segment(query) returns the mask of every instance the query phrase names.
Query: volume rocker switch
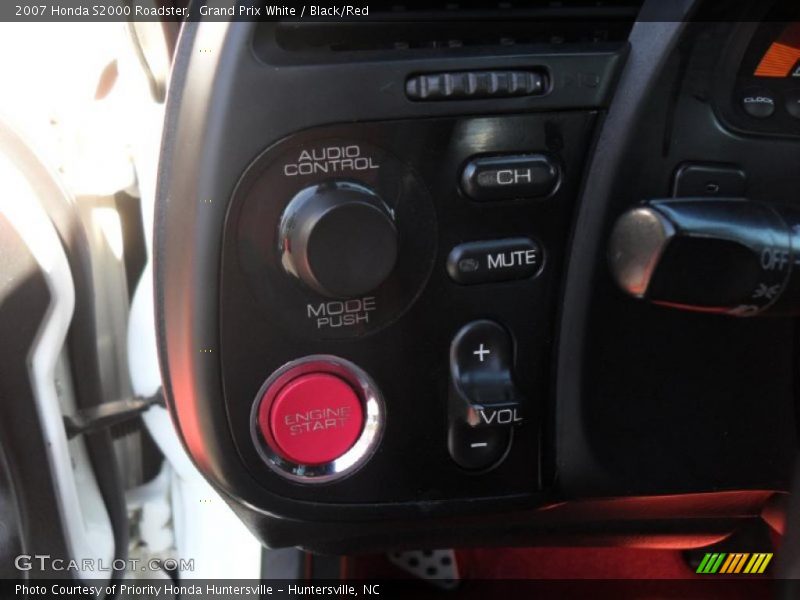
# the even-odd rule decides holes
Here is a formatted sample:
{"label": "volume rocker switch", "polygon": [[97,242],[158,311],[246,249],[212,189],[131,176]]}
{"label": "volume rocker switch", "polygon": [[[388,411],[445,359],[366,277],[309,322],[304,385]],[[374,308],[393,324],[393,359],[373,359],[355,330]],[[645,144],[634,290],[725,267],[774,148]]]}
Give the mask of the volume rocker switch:
{"label": "volume rocker switch", "polygon": [[452,459],[461,467],[468,470],[482,471],[500,463],[510,448],[513,430],[509,428],[475,428],[470,426],[465,422],[453,422],[448,433],[448,446]]}
{"label": "volume rocker switch", "polygon": [[449,430],[448,439],[449,451],[454,461],[464,468],[475,470],[487,469],[499,463],[508,451],[512,438],[512,429],[523,422],[521,407],[523,397],[514,383],[512,375],[513,357],[513,347],[510,334],[500,324],[487,320],[479,320],[464,326],[456,335],[451,344],[450,358]]}

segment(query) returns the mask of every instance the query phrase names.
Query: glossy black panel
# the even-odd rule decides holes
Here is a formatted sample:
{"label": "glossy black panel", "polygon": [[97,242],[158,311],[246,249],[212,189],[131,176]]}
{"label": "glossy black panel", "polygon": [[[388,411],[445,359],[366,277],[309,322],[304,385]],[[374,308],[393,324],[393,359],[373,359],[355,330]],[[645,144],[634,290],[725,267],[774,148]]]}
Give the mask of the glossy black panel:
{"label": "glossy black panel", "polygon": [[[591,112],[483,118],[443,119],[338,125],[306,131],[279,142],[255,161],[237,188],[227,219],[222,263],[221,346],[226,406],[238,452],[254,477],[273,492],[293,498],[333,502],[427,502],[447,499],[510,496],[536,492],[540,487],[539,451],[545,399],[550,392],[549,371],[558,281],[583,161],[595,116]],[[264,465],[252,446],[249,423],[251,408],[261,384],[276,369],[290,360],[319,352],[349,359],[375,378],[386,402],[386,427],[382,443],[369,463],[348,478],[325,486],[325,491],[285,481]],[[400,252],[396,269],[368,300],[370,311],[354,306],[354,314],[367,317],[338,327],[320,324],[328,300],[301,286],[281,268],[275,242],[280,214],[298,189],[333,176],[371,187],[395,213]],[[449,350],[454,334],[467,322],[489,317],[507,328],[514,342],[513,376],[526,400],[526,421],[516,428],[513,445],[504,461],[493,471],[478,475],[461,468],[448,454],[447,390]],[[477,204],[460,192],[459,177],[464,164],[478,154],[545,153],[563,169],[564,181],[552,197],[540,201],[516,200]],[[454,283],[446,271],[448,253],[457,244],[494,238],[527,237],[539,240],[547,258],[539,277],[466,286]],[[323,148],[356,146],[375,168],[356,169],[350,164],[332,174]],[[310,165],[296,170],[300,156],[312,156]]]}

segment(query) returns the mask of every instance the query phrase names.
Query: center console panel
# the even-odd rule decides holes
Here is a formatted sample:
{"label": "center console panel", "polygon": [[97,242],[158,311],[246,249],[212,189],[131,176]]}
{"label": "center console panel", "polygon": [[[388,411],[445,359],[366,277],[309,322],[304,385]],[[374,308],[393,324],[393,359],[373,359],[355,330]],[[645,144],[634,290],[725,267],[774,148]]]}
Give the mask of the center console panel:
{"label": "center console panel", "polygon": [[[664,316],[625,305],[609,286],[604,229],[614,188],[656,193],[678,164],[698,156],[662,157],[660,145],[633,146],[639,131],[661,140],[663,106],[645,114],[625,107],[631,99],[669,101],[674,83],[657,72],[679,35],[676,19],[642,24],[637,35],[641,53],[613,96],[629,50],[627,39],[635,10],[608,28],[563,19],[549,28],[510,26],[518,38],[476,39],[459,24],[463,43],[442,43],[457,30],[442,22],[415,30],[411,40],[388,43],[406,30],[390,20],[359,29],[329,24],[186,23],[170,92],[156,227],[156,293],[161,361],[169,407],[183,442],[196,465],[263,541],[274,546],[298,545],[327,552],[483,543],[569,543],[592,534],[593,542],[675,543],[708,544],[729,534],[736,519],[755,516],[771,495],[773,477],[756,461],[739,481],[709,463],[720,479],[692,479],[675,457],[704,446],[703,435],[683,436],[685,394],[673,394],[656,406],[640,393],[661,383],[649,370],[702,351],[701,343],[678,350],[640,337],[650,322],[666,323]],[[710,412],[705,425],[717,441],[720,411]],[[723,393],[702,387],[704,404],[724,401]],[[681,321],[669,335],[686,338],[695,330]],[[711,356],[736,358],[721,341]],[[507,24],[493,21],[484,31],[501,34]],[[785,450],[776,446],[775,472],[782,468]],[[667,408],[682,417],[664,420]]]}
{"label": "center console panel", "polygon": [[[242,23],[187,23],[171,92],[157,231],[157,302],[162,315],[161,344],[171,410],[191,457],[259,534],[272,545],[299,544],[321,549],[325,536],[355,520],[473,517],[510,509],[542,506],[553,479],[553,361],[558,306],[566,253],[587,157],[627,51],[622,20],[597,39],[576,27],[564,47],[533,43],[502,46],[398,49],[326,49],[297,43],[302,38],[320,44],[338,30],[327,26]],[[442,23],[419,35],[441,35]]]}
{"label": "center console panel", "polygon": [[[403,120],[318,127],[292,135],[270,146],[249,165],[234,193],[226,219],[221,268],[220,346],[227,415],[239,455],[254,479],[272,491],[288,498],[327,503],[441,503],[446,500],[500,498],[534,493],[541,488],[543,455],[540,451],[546,419],[558,283],[583,163],[596,114],[584,111],[543,114]],[[289,473],[264,456],[270,450],[269,428],[253,428],[254,405],[261,403],[268,377],[287,363],[318,354],[346,360],[371,377],[384,407],[375,425],[380,440],[370,458],[342,477],[318,479],[300,462]],[[312,286],[286,268],[286,254],[297,255],[323,278],[328,270],[357,269],[359,276],[381,267],[372,259],[387,232],[367,235],[371,225],[354,212],[293,226],[312,229],[308,243],[324,246],[319,256],[298,252],[299,237],[281,238],[281,220],[302,190],[344,184],[373,192],[385,206],[396,230],[396,263],[380,284],[347,296]],[[291,413],[306,429],[294,432],[302,446],[326,435],[336,444],[335,400],[317,407],[318,415]],[[476,176],[471,198],[464,184],[477,165],[484,170]],[[341,250],[347,242],[364,244],[349,256]],[[457,343],[458,330],[471,325],[473,330]],[[357,202],[340,190],[342,204]],[[341,240],[331,230],[341,227]],[[316,218],[292,214],[296,220]],[[541,180],[541,189],[528,189]]]}

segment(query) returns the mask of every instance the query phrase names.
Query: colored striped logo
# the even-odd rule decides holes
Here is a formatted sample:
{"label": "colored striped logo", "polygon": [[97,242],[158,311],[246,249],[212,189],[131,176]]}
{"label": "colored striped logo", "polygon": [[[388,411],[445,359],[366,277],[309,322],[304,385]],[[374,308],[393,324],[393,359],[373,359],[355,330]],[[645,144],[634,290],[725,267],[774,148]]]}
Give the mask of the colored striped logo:
{"label": "colored striped logo", "polygon": [[696,571],[699,574],[763,574],[773,557],[773,553],[706,553]]}

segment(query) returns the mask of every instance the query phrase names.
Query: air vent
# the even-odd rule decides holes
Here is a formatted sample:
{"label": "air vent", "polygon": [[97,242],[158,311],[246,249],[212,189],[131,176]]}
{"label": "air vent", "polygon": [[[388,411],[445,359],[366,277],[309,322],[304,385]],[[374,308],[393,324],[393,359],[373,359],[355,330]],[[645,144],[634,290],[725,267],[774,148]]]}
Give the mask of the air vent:
{"label": "air vent", "polygon": [[360,59],[384,57],[405,58],[424,52],[480,51],[484,48],[531,46],[558,46],[568,44],[589,45],[625,41],[643,0],[566,0],[561,2],[440,3],[409,3],[386,10],[371,11],[367,19],[347,20],[285,21],[261,25],[255,39],[255,51],[267,62],[322,62]]}

